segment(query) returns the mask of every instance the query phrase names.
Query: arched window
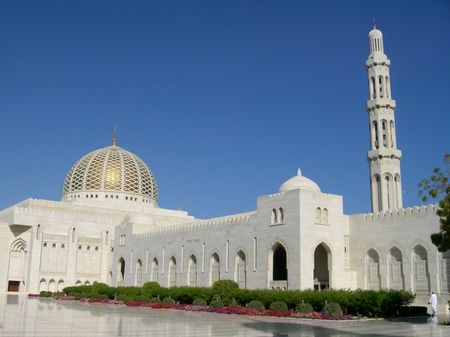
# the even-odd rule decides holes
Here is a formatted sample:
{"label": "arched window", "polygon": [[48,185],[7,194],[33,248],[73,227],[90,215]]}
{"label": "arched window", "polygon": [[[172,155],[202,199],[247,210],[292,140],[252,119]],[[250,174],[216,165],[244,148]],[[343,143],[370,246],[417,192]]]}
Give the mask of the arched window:
{"label": "arched window", "polygon": [[387,75],[385,78],[386,97],[389,98],[390,96],[390,85],[389,78]]}
{"label": "arched window", "polygon": [[188,286],[195,287],[197,286],[197,258],[193,255],[191,255],[189,259],[188,266]]}
{"label": "arched window", "polygon": [[217,253],[215,253],[211,256],[210,263],[210,284],[213,285],[216,281],[220,280],[220,259]]}
{"label": "arched window", "polygon": [[317,207],[316,210],[315,215],[317,224],[318,223],[322,222],[321,221],[322,216],[322,212],[320,207]]}
{"label": "arched window", "polygon": [[394,180],[395,189],[396,201],[396,207],[397,209],[401,207],[400,203],[401,197],[402,199],[401,181],[400,176],[397,174],[396,173]]}
{"label": "arched window", "polygon": [[274,224],[278,223],[278,220],[277,211],[278,210],[274,209],[272,211],[271,223]]}
{"label": "arched window", "polygon": [[152,262],[151,273],[151,281],[156,282],[158,282],[158,263],[159,265],[158,260],[157,258],[154,258]]}
{"label": "arched window", "polygon": [[280,212],[278,212],[279,214],[278,215],[279,223],[284,223],[284,211],[282,207],[281,207],[277,210]]}
{"label": "arched window", "polygon": [[328,212],[327,208],[324,208],[322,212],[322,223],[327,224],[328,224]]}
{"label": "arched window", "polygon": [[366,257],[366,273],[367,285],[367,289],[372,290],[380,290],[380,281],[379,260],[379,256],[377,252],[373,249],[371,249],[367,252]]}
{"label": "arched window", "polygon": [[272,275],[274,281],[287,281],[287,256],[285,248],[280,244],[278,243],[274,245],[272,249],[273,253],[273,271]]}
{"label": "arched window", "polygon": [[48,289],[47,284],[45,279],[41,279],[39,285],[39,292],[43,291],[47,291]]}
{"label": "arched window", "polygon": [[125,269],[125,260],[121,257],[118,261],[117,267],[117,271],[116,282],[117,286],[122,286],[124,285]]}
{"label": "arched window", "polygon": [[376,98],[376,92],[375,77],[372,76],[371,78],[372,88],[372,99]]}
{"label": "arched window", "polygon": [[59,292],[63,292],[62,291],[64,288],[64,282],[63,280],[59,280],[57,287],[57,291]]}
{"label": "arched window", "polygon": [[382,128],[382,134],[383,140],[382,138],[382,143],[384,147],[387,147],[387,122],[386,120],[382,120],[381,122]]}
{"label": "arched window", "polygon": [[377,121],[373,121],[372,126],[373,138],[374,142],[374,146],[377,150],[378,149],[380,144],[379,140],[378,129],[378,125]]}
{"label": "arched window", "polygon": [[380,213],[382,210],[382,205],[381,186],[381,180],[379,175],[375,174],[372,178],[372,184],[373,208],[374,210],[378,210]]}
{"label": "arched window", "polygon": [[384,94],[383,77],[384,76],[380,76],[378,77],[379,85],[379,97],[382,98],[383,98]]}
{"label": "arched window", "polygon": [[141,259],[138,259],[136,262],[135,279],[135,285],[139,287],[142,285],[142,263]]}
{"label": "arched window", "polygon": [[235,281],[239,284],[239,288],[244,289],[246,288],[246,257],[243,251],[239,251],[236,255],[235,260]]}
{"label": "arched window", "polygon": [[177,284],[177,278],[176,265],[176,261],[175,257],[171,257],[169,261],[169,287],[175,287]]}
{"label": "arched window", "polygon": [[390,249],[389,262],[389,274],[390,288],[397,290],[404,290],[404,283],[403,264],[402,253],[398,248],[394,247]]}
{"label": "arched window", "polygon": [[51,279],[49,282],[49,289],[48,291],[52,292],[56,292],[57,290],[56,283],[54,279]]}

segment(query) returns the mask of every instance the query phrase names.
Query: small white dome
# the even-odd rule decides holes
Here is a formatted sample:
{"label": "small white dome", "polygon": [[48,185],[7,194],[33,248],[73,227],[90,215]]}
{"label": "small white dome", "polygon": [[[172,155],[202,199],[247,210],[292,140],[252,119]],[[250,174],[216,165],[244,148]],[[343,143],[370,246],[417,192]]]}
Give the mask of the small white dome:
{"label": "small white dome", "polygon": [[381,39],[383,36],[382,32],[374,27],[369,33],[369,37],[370,39],[374,39],[376,38]]}
{"label": "small white dome", "polygon": [[297,175],[284,182],[281,186],[279,190],[280,192],[284,192],[292,190],[307,190],[315,192],[320,192],[320,187],[313,181],[303,176],[302,177],[301,171],[299,168],[298,171]]}

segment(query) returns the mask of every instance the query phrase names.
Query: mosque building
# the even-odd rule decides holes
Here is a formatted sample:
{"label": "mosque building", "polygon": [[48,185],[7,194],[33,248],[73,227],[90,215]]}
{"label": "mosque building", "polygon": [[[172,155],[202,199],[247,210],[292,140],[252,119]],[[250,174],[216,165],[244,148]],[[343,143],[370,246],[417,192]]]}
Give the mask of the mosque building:
{"label": "mosque building", "polygon": [[362,289],[410,289],[422,300],[432,291],[438,292],[442,298],[450,298],[450,252],[440,253],[430,240],[430,234],[440,231],[435,205],[403,208],[400,164],[401,152],[397,147],[394,112],[397,104],[392,97],[389,60],[384,52],[382,32],[375,28],[369,33],[370,51],[366,64],[369,90],[367,110],[369,116],[370,146],[367,157],[369,161],[372,213],[348,215],[343,212],[343,196],[323,192],[317,184],[303,175],[299,168],[297,175],[282,183],[279,190],[269,195],[257,196],[256,210],[212,219],[196,219],[184,211],[159,208],[157,181],[150,169],[140,158],[117,145],[115,134],[112,145],[89,153],[76,162],[66,176],[61,201],[28,199],[0,211],[0,270],[0,291],[35,293],[43,290],[58,291],[67,286],[102,282],[115,286],[139,286],[148,281],[156,281],[163,287],[184,286],[209,286],[219,279],[234,279],[242,289],[312,289],[321,290],[329,288]]}

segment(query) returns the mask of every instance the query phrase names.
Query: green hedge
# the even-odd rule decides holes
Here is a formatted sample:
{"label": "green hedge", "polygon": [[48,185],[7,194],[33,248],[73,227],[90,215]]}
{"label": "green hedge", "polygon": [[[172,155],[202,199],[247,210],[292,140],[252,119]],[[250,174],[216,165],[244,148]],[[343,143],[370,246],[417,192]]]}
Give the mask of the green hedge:
{"label": "green hedge", "polygon": [[180,303],[191,304],[198,298],[204,299],[207,303],[219,299],[225,304],[232,303],[244,306],[248,303],[255,300],[262,302],[267,309],[271,303],[281,301],[286,303],[289,309],[295,310],[300,303],[309,303],[315,311],[320,311],[326,303],[338,303],[344,314],[359,315],[374,317],[392,316],[405,311],[401,308],[408,305],[414,300],[414,294],[404,291],[384,290],[380,291],[360,290],[328,290],[319,292],[311,290],[300,291],[296,290],[285,291],[267,290],[257,290],[237,289],[234,283],[220,281],[214,288],[184,287],[163,288],[154,282],[145,283],[143,287],[111,287],[100,283],[90,286],[66,287],[63,293],[72,295],[76,298],[97,296],[128,301],[149,301],[159,298],[169,297]]}

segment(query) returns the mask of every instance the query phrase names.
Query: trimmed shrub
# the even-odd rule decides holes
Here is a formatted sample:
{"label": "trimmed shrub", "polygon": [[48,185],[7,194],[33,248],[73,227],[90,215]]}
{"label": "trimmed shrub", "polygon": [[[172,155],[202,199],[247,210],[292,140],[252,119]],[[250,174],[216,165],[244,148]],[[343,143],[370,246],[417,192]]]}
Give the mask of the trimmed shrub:
{"label": "trimmed shrub", "polygon": [[270,310],[278,312],[286,312],[288,311],[288,307],[286,303],[282,301],[275,301],[270,304],[269,309]]}
{"label": "trimmed shrub", "polygon": [[232,299],[228,304],[229,307],[238,307],[239,305],[239,303],[235,300],[237,299],[233,298]]}
{"label": "trimmed shrub", "polygon": [[222,303],[228,304],[233,298],[235,294],[239,289],[239,285],[235,281],[229,280],[221,280],[214,282],[214,283],[212,287],[212,294],[213,298],[219,298],[224,302]]}
{"label": "trimmed shrub", "polygon": [[41,291],[39,294],[40,297],[44,297],[47,298],[52,296],[52,292],[48,291]]}
{"label": "trimmed shrub", "polygon": [[176,302],[173,298],[169,297],[166,297],[162,300],[162,304],[163,303],[167,305],[175,305],[176,303]]}
{"label": "trimmed shrub", "polygon": [[156,303],[160,302],[160,298],[156,297],[152,298],[148,301],[151,303]]}
{"label": "trimmed shrub", "polygon": [[207,306],[207,301],[202,298],[196,298],[193,302],[192,304],[196,306]]}
{"label": "trimmed shrub", "polygon": [[215,299],[210,302],[209,306],[213,308],[220,308],[224,307],[224,303],[219,299]]}
{"label": "trimmed shrub", "polygon": [[339,304],[337,303],[326,303],[323,308],[322,307],[321,313],[328,315],[332,315],[341,316],[343,315],[343,312]]}
{"label": "trimmed shrub", "polygon": [[308,313],[313,311],[313,308],[311,304],[307,303],[301,303],[297,305],[295,310],[300,313]]}
{"label": "trimmed shrub", "polygon": [[253,300],[248,303],[247,303],[246,307],[255,309],[260,311],[265,310],[265,306],[264,305],[261,301],[257,300]]}

